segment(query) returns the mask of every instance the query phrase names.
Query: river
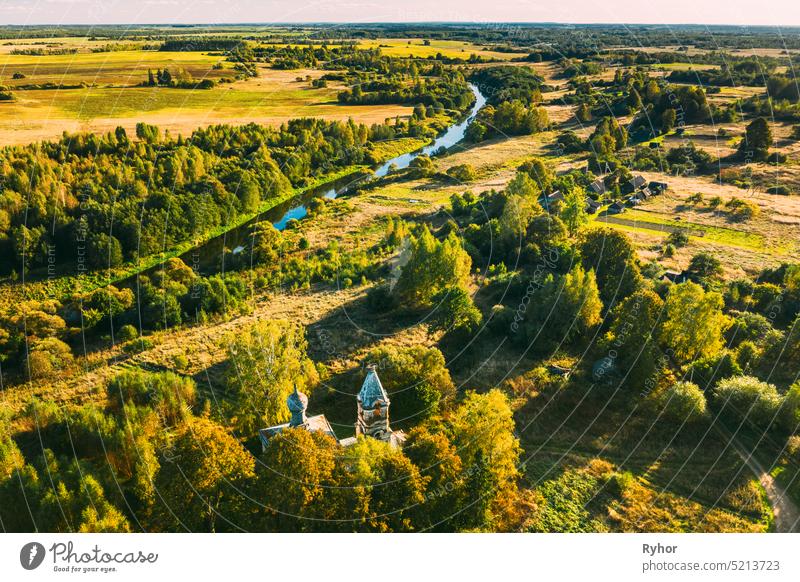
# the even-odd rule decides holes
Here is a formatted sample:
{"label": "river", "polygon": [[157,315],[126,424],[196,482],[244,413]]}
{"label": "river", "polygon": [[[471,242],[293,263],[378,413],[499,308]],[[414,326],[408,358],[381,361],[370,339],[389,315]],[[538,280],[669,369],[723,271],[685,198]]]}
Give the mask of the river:
{"label": "river", "polygon": [[393,166],[397,169],[407,168],[414,159],[421,155],[429,155],[442,148],[448,149],[463,140],[468,125],[487,101],[474,84],[468,84],[477,100],[464,120],[451,126],[430,144],[419,150],[401,155],[391,159],[374,169],[372,173],[361,173],[345,177],[310,190],[270,209],[247,223],[232,229],[181,255],[183,261],[199,272],[218,271],[225,254],[225,249],[232,249],[235,254],[244,251],[247,247],[252,225],[257,222],[268,220],[272,222],[276,229],[283,230],[291,219],[299,220],[307,215],[307,203],[312,199],[318,197],[333,199],[347,192],[354,186],[370,176],[385,177]]}

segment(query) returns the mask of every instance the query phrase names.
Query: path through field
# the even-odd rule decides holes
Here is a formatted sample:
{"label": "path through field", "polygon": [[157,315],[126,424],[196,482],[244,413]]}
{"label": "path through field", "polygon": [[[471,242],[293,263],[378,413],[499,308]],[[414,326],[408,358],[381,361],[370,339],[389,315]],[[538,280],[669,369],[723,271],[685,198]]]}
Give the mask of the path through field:
{"label": "path through field", "polygon": [[785,490],[769,473],[753,455],[751,451],[747,450],[728,429],[721,427],[718,422],[715,427],[727,438],[743,461],[751,471],[759,480],[766,493],[773,511],[775,532],[784,533],[800,532],[800,510]]}

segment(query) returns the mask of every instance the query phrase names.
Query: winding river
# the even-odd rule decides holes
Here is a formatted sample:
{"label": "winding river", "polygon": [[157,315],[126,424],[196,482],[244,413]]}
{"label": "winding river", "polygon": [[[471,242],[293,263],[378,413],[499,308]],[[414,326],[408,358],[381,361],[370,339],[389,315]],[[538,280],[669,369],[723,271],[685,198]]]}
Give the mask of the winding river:
{"label": "winding river", "polygon": [[468,126],[478,112],[486,103],[486,99],[474,84],[469,85],[475,97],[475,103],[464,120],[451,126],[430,144],[419,150],[401,155],[391,159],[374,169],[372,173],[361,173],[345,177],[313,189],[274,207],[248,222],[230,230],[183,254],[181,258],[195,269],[204,272],[208,269],[218,270],[226,248],[233,249],[234,254],[244,251],[247,246],[253,223],[265,220],[271,221],[277,230],[283,230],[291,219],[299,220],[307,215],[307,203],[315,197],[334,199],[347,192],[351,188],[370,176],[385,177],[393,166],[397,169],[407,168],[414,159],[421,155],[429,155],[442,148],[448,149],[463,140]]}

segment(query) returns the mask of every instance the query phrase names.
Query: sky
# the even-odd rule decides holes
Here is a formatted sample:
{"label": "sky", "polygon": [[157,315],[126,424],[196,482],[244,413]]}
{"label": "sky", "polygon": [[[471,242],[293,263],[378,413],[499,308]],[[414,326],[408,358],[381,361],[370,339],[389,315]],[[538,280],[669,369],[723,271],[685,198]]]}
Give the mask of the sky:
{"label": "sky", "polygon": [[665,0],[661,2],[650,0],[402,0],[394,2],[358,0],[0,0],[0,24],[245,23],[316,22],[412,22],[416,21],[487,22],[642,23],[676,24],[681,23],[791,26],[800,25],[800,0]]}

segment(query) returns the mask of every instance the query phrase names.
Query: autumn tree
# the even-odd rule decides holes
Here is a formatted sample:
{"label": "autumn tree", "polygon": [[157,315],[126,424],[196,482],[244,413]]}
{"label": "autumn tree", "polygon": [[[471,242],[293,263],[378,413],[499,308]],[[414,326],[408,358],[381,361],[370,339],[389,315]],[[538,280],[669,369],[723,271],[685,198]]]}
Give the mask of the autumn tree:
{"label": "autumn tree", "polygon": [[314,530],[314,519],[325,519],[326,496],[330,493],[329,489],[335,485],[333,477],[338,450],[336,442],[328,435],[317,432],[311,432],[303,428],[287,428],[271,438],[267,447],[256,466],[257,481],[254,487],[255,496],[264,507],[255,508],[257,513],[256,520],[262,530],[287,532]]}
{"label": "autumn tree", "polygon": [[496,389],[484,394],[468,392],[462,404],[454,410],[449,420],[452,439],[462,463],[463,473],[467,482],[467,492],[465,503],[485,508],[485,512],[473,512],[471,523],[463,523],[464,527],[490,528],[499,521],[503,520],[517,497],[518,462],[521,449],[518,441],[514,434],[514,420],[507,397]]}
{"label": "autumn tree", "polygon": [[239,504],[246,502],[241,493],[254,475],[254,458],[222,427],[206,417],[197,417],[184,425],[177,435],[171,448],[169,458],[165,458],[156,480],[156,486],[161,502],[156,508],[163,529],[170,531],[178,528],[194,532],[228,531],[248,526],[240,518],[243,512]]}

